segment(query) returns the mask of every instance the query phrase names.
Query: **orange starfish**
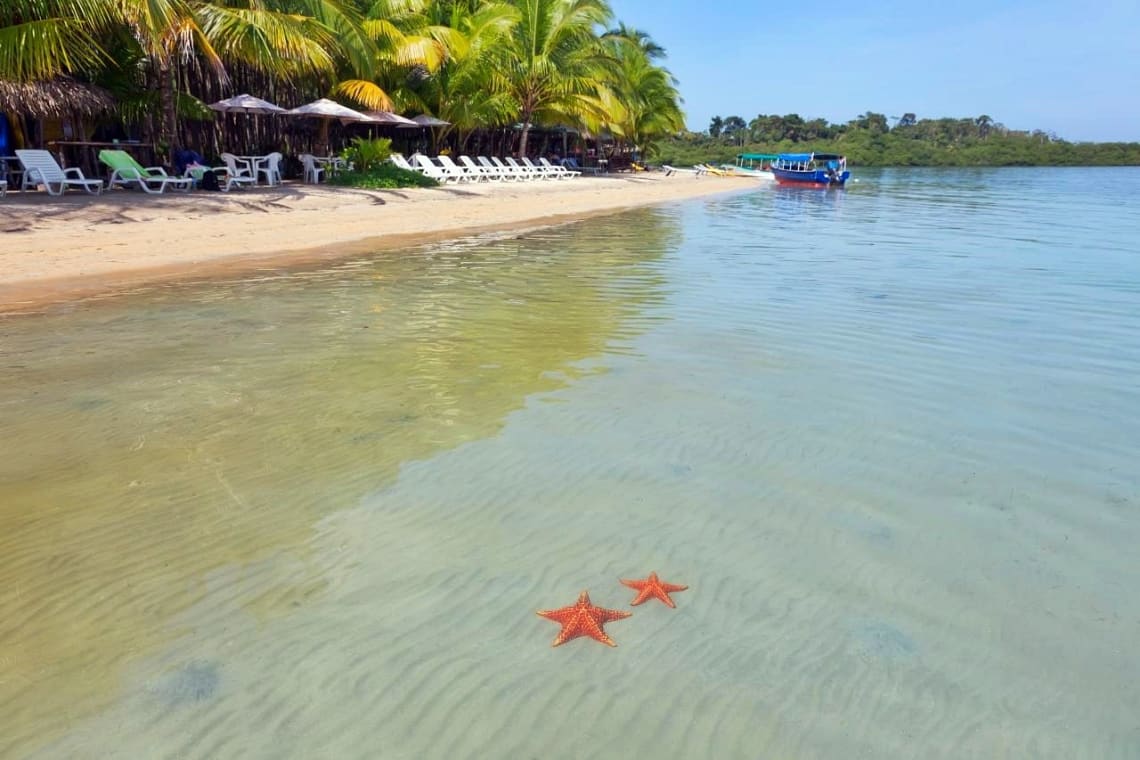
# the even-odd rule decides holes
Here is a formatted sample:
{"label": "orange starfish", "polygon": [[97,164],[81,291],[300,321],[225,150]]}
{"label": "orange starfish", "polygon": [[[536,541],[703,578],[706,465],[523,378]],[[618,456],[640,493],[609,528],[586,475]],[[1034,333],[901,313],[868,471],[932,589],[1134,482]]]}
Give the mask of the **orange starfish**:
{"label": "orange starfish", "polygon": [[634,606],[640,605],[651,598],[656,598],[671,608],[676,608],[668,593],[686,590],[687,586],[666,583],[660,580],[656,572],[651,572],[648,578],[644,580],[619,580],[622,584],[634,589],[639,592],[636,598],[630,604]]}
{"label": "orange starfish", "polygon": [[587,591],[582,591],[575,605],[554,610],[538,611],[539,616],[558,622],[562,625],[562,629],[551,646],[556,647],[572,639],[582,636],[588,636],[612,647],[617,646],[603,630],[604,624],[613,621],[630,617],[632,613],[623,611],[600,608],[592,605]]}

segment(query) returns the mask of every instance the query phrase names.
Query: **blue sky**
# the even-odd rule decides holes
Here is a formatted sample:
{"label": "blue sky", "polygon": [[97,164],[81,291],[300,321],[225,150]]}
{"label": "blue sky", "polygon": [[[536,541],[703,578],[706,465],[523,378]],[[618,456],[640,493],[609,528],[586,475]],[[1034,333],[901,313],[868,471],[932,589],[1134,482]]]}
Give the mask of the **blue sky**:
{"label": "blue sky", "polygon": [[1106,0],[1102,2],[981,0],[889,0],[874,2],[761,3],[756,0],[693,1],[689,0],[610,0],[619,20],[648,32],[669,51],[667,65],[679,79],[691,130],[705,129],[712,115],[739,115],[749,120],[759,113],[791,113],[843,122],[868,109],[895,117],[907,111],[922,117],[989,115],[1012,129],[1044,129],[1070,140],[1140,140],[1140,0]]}

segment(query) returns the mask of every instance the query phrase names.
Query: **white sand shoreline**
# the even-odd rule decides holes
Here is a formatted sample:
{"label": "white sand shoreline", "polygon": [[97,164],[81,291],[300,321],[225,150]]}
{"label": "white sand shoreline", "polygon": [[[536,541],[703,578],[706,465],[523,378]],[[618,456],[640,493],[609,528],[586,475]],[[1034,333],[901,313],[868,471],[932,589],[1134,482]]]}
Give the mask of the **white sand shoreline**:
{"label": "white sand shoreline", "polygon": [[647,175],[625,175],[567,181],[374,191],[294,185],[227,193],[151,196],[115,191],[97,198],[74,192],[62,198],[48,198],[40,194],[9,194],[0,207],[0,312],[16,312],[143,283],[340,258],[371,250],[400,247],[491,232],[551,225],[641,206],[755,187],[754,181],[737,178]]}

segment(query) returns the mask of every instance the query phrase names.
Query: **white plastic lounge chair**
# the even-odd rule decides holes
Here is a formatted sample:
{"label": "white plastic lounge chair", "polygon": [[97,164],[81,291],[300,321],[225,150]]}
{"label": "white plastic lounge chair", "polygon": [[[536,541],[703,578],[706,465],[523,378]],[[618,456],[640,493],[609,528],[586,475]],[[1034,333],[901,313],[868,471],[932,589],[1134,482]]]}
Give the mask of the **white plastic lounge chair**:
{"label": "white plastic lounge chair", "polygon": [[531,180],[542,179],[547,179],[545,173],[539,171],[535,168],[523,166],[511,156],[507,156],[503,158],[507,164],[521,173],[523,177]]}
{"label": "white plastic lounge chair", "polygon": [[265,184],[272,186],[281,184],[282,178],[280,168],[280,164],[283,159],[281,152],[274,152],[267,155],[255,168],[255,177],[260,181],[261,175],[265,175]]}
{"label": "white plastic lounge chair", "polygon": [[418,161],[419,155],[415,156],[418,162],[414,165],[408,162],[406,158],[400,154],[392,154],[390,160],[398,167],[405,170],[417,172],[441,182],[445,182],[448,178],[441,169],[428,161],[422,166]]}
{"label": "white plastic lounge chair", "polygon": [[403,155],[398,153],[393,153],[388,160],[399,168],[409,171],[420,171],[415,167],[411,166]]}
{"label": "white plastic lounge chair", "polygon": [[502,180],[515,182],[520,179],[519,175],[505,165],[493,163],[490,159],[484,156],[479,156],[477,160],[482,167],[490,172],[497,172]]}
{"label": "white plastic lounge chair", "polygon": [[301,154],[300,157],[303,167],[303,182],[310,184],[318,184],[326,171],[325,167],[318,166],[313,154]]}
{"label": "white plastic lounge chair", "polygon": [[494,156],[490,158],[494,163],[509,173],[518,181],[527,181],[533,178],[530,172],[517,164],[509,165],[499,158]]}
{"label": "white plastic lounge chair", "polygon": [[596,176],[601,170],[598,166],[589,167],[579,165],[575,157],[564,157],[561,162],[563,166],[572,171],[576,171],[584,173],[588,172]]}
{"label": "white plastic lounge chair", "polygon": [[465,165],[461,166],[456,164],[448,155],[440,155],[437,159],[445,170],[449,170],[461,173],[460,181],[469,181],[478,182],[487,179],[486,175],[477,167],[473,169]]}
{"label": "white plastic lounge chair", "polygon": [[523,157],[519,160],[525,167],[530,169],[535,172],[540,179],[563,179],[565,177],[556,172],[553,167],[541,166],[537,165],[528,157]]}
{"label": "white plastic lounge chair", "polygon": [[679,168],[667,164],[662,166],[666,177],[679,173],[690,174],[697,177],[701,176],[704,172],[695,168],[691,169]]}
{"label": "white plastic lounge chair", "polygon": [[85,178],[81,170],[73,167],[66,170],[62,169],[51,154],[45,150],[21,149],[14,151],[24,169],[21,189],[25,191],[42,184],[49,195],[58,196],[63,194],[68,187],[80,187],[90,194],[100,194],[104,188],[101,180]]}
{"label": "white plastic lounge chair", "polygon": [[440,182],[446,182],[447,178],[440,167],[428,161],[427,166],[423,166],[417,161],[415,165],[409,164],[407,158],[397,153],[393,153],[388,160],[400,167],[400,169],[411,172],[417,172]]}
{"label": "white plastic lounge chair", "polygon": [[581,175],[581,171],[572,171],[563,166],[552,164],[547,158],[539,158],[539,164],[546,168],[554,174],[554,176],[565,179],[570,179]]}
{"label": "white plastic lounge chair", "polygon": [[502,181],[503,177],[502,172],[493,166],[490,167],[478,165],[470,156],[462,155],[459,159],[460,164],[468,169],[469,172],[478,172],[484,178],[490,181]]}
{"label": "white plastic lounge chair", "polygon": [[[457,183],[463,181],[467,181],[467,175],[457,167],[452,169],[434,164],[427,156],[420,154],[413,155],[413,160],[427,176],[433,176],[438,179],[442,179],[445,181],[451,180]],[[431,172],[435,172],[434,176]]]}
{"label": "white plastic lounge chair", "polygon": [[163,167],[144,167],[124,150],[101,150],[98,155],[99,160],[113,171],[107,183],[109,187],[134,185],[148,194],[161,194],[169,187],[186,192],[192,188],[194,180],[190,177],[176,177],[168,175]]}

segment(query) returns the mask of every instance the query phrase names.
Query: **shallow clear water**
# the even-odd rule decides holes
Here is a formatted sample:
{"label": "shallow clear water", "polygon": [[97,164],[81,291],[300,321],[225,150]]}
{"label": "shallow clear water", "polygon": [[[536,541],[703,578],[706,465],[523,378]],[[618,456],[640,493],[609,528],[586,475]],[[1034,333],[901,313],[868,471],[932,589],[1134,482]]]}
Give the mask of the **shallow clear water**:
{"label": "shallow clear water", "polygon": [[[201,758],[715,757],[720,758],[1137,758],[1140,748],[1140,268],[1140,173],[1133,169],[864,172],[846,193],[768,189],[640,211],[529,235],[379,255],[313,271],[267,271],[235,281],[162,286],[0,322],[0,757]],[[533,611],[571,604],[583,588],[602,606],[628,609],[633,593],[616,582],[652,572],[688,586],[673,611],[654,602],[607,626],[616,650],[582,639],[551,649],[558,627]]]}

